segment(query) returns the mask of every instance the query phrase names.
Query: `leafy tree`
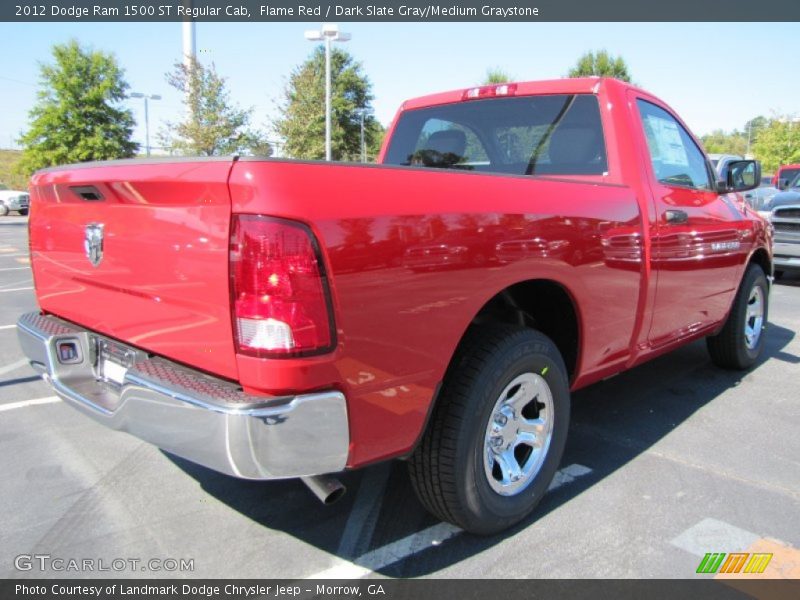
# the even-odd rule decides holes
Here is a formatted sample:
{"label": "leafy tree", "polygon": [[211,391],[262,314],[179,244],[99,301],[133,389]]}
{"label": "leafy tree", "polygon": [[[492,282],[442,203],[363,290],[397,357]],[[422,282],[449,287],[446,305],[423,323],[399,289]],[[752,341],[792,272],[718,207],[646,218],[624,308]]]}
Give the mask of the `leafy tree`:
{"label": "leafy tree", "polygon": [[752,146],[753,155],[760,161],[765,172],[774,172],[780,165],[800,162],[800,122],[790,116],[784,116],[771,119],[758,131],[758,135]]}
{"label": "leafy tree", "polygon": [[737,131],[727,133],[719,129],[712,132],[700,138],[706,151],[711,154],[731,154],[744,156],[747,150],[747,136],[741,132]]}
{"label": "leafy tree", "polygon": [[499,67],[494,67],[487,70],[482,85],[500,84],[510,82],[513,78],[505,71]]}
{"label": "leafy tree", "polygon": [[589,76],[612,77],[627,82],[631,82],[631,76],[627,64],[622,57],[615,57],[611,55],[605,50],[600,50],[596,52],[590,51],[581,56],[574,67],[569,70],[568,77],[572,78]]}
{"label": "leafy tree", "polygon": [[186,111],[184,120],[177,123],[167,123],[167,128],[158,134],[162,144],[183,154],[209,156],[243,153],[253,153],[270,156],[273,151],[260,132],[251,128],[252,108],[242,109],[232,104],[225,79],[216,72],[215,66],[206,67],[193,59],[188,66],[178,62],[166,77],[168,84],[181,92]]}
{"label": "leafy tree", "polygon": [[[332,110],[331,125],[332,156],[334,160],[360,160],[361,152],[360,132],[362,110],[364,117],[365,142],[368,158],[376,156],[385,131],[372,112],[372,84],[363,71],[362,65],[343,49],[333,48],[331,54]],[[308,59],[291,72],[279,104],[281,116],[273,124],[277,134],[285,140],[284,152],[291,157],[307,159],[323,159],[325,155],[325,52],[323,46],[318,46]]]}
{"label": "leafy tree", "polygon": [[[759,134],[764,127],[768,125],[769,121],[766,117],[761,116],[757,116],[745,123],[742,131],[734,130],[729,133],[719,129],[713,131],[709,134],[702,136],[701,140],[707,152],[713,154],[730,154],[744,156],[749,152],[752,152],[753,146]],[[748,136],[749,138],[749,148],[748,145]]]}
{"label": "leafy tree", "polygon": [[20,138],[23,152],[18,169],[27,176],[37,169],[67,163],[132,157],[139,146],[131,140],[134,120],[130,110],[120,107],[119,103],[124,100],[128,86],[124,74],[113,55],[81,47],[77,41],[73,40],[65,44],[54,45],[52,49],[54,63],[40,65],[40,86],[37,102],[30,112],[30,127]]}

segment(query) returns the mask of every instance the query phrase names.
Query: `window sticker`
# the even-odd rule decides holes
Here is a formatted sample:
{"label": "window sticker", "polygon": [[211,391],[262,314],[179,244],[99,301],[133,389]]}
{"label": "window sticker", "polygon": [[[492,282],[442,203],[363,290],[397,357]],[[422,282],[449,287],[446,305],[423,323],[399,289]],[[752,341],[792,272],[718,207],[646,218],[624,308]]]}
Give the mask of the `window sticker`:
{"label": "window sticker", "polygon": [[654,159],[658,160],[667,165],[689,166],[689,160],[677,124],[671,121],[655,117],[649,116],[647,120],[652,133],[651,141],[655,142],[653,149]]}

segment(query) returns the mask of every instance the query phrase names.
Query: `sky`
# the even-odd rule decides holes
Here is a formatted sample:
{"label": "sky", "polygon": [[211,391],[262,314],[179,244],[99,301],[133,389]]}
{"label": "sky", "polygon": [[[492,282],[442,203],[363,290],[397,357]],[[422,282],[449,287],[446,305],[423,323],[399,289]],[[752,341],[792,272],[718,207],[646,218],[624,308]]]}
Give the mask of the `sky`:
{"label": "sky", "polygon": [[[344,23],[339,28],[352,34],[352,40],[343,45],[361,62],[373,85],[375,115],[386,126],[399,106],[407,98],[479,84],[488,68],[499,67],[520,81],[563,77],[584,51],[604,49],[625,59],[635,82],[671,105],[698,136],[716,129],[743,129],[748,119],[758,115],[800,115],[800,85],[795,74],[797,40],[796,23]],[[164,99],[150,102],[151,144],[156,145],[154,132],[183,115],[179,94],[165,83],[165,74],[181,56],[181,23],[72,23],[1,23],[0,28],[4,58],[0,73],[0,148],[16,147],[15,141],[26,128],[28,112],[35,102],[40,63],[50,61],[50,46],[73,38],[96,49],[114,53],[124,70],[132,91],[161,95]],[[214,63],[219,73],[227,78],[232,98],[240,107],[254,107],[254,124],[265,128],[277,114],[276,104],[290,72],[308,56],[314,45],[303,36],[305,29],[318,28],[320,23],[198,23],[196,37],[199,60]],[[127,100],[137,121],[134,140],[144,143],[144,112],[142,100]]]}

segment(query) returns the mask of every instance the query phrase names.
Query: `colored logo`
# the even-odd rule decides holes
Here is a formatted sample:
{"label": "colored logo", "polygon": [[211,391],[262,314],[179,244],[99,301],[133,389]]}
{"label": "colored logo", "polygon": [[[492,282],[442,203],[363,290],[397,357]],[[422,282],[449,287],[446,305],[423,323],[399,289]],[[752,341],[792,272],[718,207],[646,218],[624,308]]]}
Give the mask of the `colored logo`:
{"label": "colored logo", "polygon": [[721,573],[725,574],[740,573],[750,573],[755,574],[764,572],[773,557],[773,553],[706,553],[697,568],[696,573],[705,574],[710,574]]}

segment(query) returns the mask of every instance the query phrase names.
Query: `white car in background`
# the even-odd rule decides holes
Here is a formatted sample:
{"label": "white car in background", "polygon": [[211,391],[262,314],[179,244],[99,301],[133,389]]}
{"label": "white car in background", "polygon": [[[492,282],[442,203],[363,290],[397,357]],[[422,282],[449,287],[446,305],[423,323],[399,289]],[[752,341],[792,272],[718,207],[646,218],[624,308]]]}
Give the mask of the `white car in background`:
{"label": "white car in background", "polygon": [[30,199],[28,192],[15,190],[0,190],[0,216],[7,216],[11,211],[15,211],[22,215],[27,215],[29,207]]}

